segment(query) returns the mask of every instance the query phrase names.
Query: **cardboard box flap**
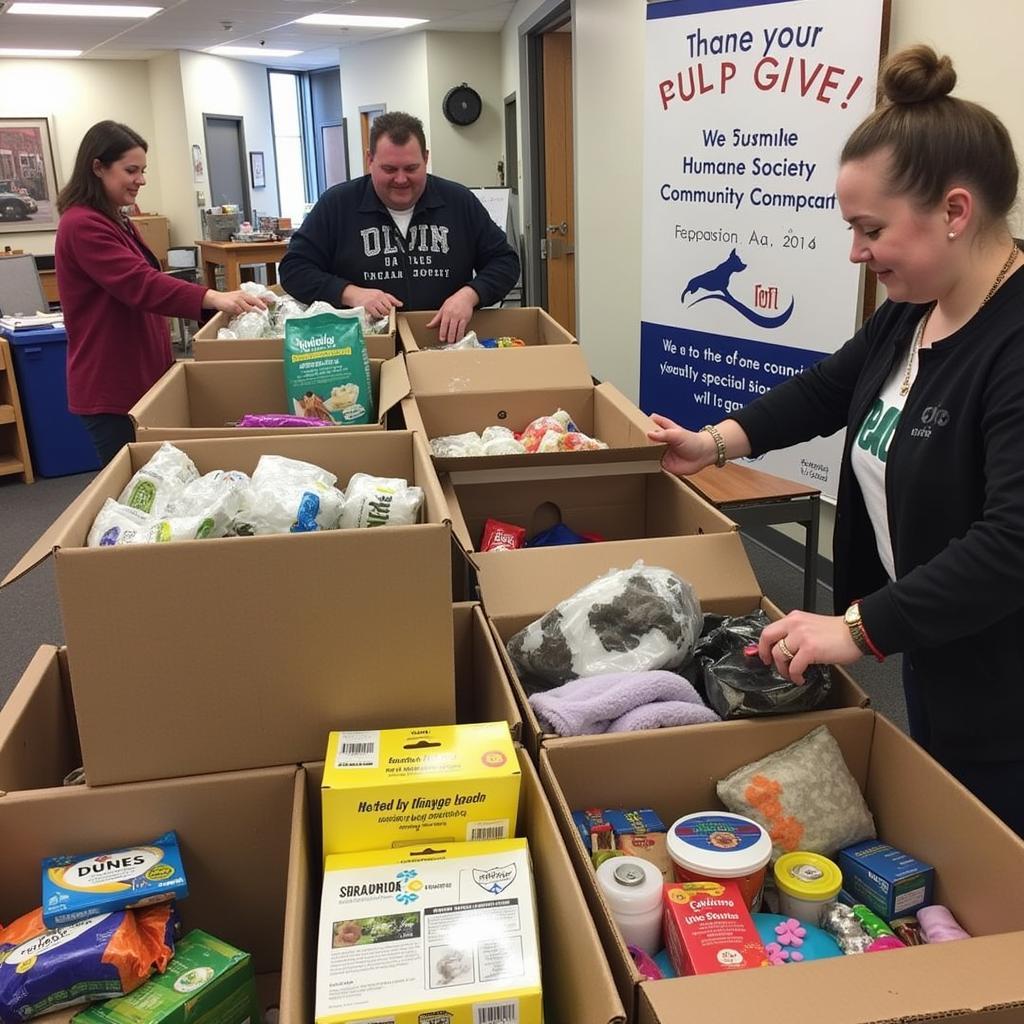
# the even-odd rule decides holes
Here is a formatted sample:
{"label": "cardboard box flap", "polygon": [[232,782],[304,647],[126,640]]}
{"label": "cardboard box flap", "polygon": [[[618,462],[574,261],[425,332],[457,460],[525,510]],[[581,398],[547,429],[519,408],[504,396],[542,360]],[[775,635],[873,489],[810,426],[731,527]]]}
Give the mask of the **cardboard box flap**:
{"label": "cardboard box flap", "polygon": [[407,359],[413,394],[426,396],[452,394],[462,392],[503,392],[519,388],[530,391],[592,386],[592,378],[583,349],[577,345],[544,345],[512,350],[468,350],[460,353],[457,365],[445,360],[454,353],[438,352],[421,353]]}
{"label": "cardboard box flap", "polygon": [[[307,823],[309,812],[306,771],[301,766],[296,774],[289,850],[283,942],[285,956],[295,956],[299,963],[315,963],[316,951],[313,930],[306,925],[314,916],[314,905],[320,886],[313,881],[312,860]],[[282,971],[280,997],[280,1020],[289,1024],[312,1021],[314,1015],[311,980],[304,972]]]}
{"label": "cardboard box flap", "polygon": [[712,535],[628,540],[551,549],[530,549],[518,552],[510,559],[490,559],[478,569],[481,598],[488,615],[495,619],[507,616],[541,616],[586,584],[613,569],[627,569],[640,559],[647,565],[669,568],[693,584],[703,604],[723,600],[749,600],[751,609],[759,604],[761,591],[737,533]]}
{"label": "cardboard box flap", "polygon": [[382,363],[380,369],[380,381],[377,414],[378,418],[382,418],[386,413],[397,406],[411,391],[410,381],[404,358],[396,357]]}

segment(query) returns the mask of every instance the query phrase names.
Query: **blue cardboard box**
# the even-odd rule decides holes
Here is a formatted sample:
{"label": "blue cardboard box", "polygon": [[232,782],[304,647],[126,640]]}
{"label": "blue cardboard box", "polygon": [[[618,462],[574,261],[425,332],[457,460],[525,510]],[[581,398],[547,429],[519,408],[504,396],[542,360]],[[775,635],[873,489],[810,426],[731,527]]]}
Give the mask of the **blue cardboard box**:
{"label": "blue cardboard box", "polygon": [[876,840],[866,840],[839,851],[837,862],[843,876],[843,889],[857,902],[861,902],[887,921],[899,916],[914,913],[918,908],[931,904],[933,896],[934,870],[931,866],[883,842]]}

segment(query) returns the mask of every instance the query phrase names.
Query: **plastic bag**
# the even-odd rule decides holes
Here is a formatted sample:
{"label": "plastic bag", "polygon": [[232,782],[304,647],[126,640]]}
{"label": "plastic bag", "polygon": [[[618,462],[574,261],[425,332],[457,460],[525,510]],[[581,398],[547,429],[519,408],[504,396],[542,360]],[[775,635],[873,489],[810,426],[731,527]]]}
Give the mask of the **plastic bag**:
{"label": "plastic bag", "polygon": [[261,299],[271,307],[275,306],[278,300],[278,295],[264,285],[260,283],[247,281],[241,284],[239,289],[253,296]]}
{"label": "plastic bag", "polygon": [[228,329],[234,332],[238,339],[254,339],[272,336],[273,332],[271,326],[271,315],[269,310],[250,310],[231,319],[228,324]]}
{"label": "plastic bag", "polygon": [[477,433],[472,431],[461,434],[444,436],[430,440],[430,449],[433,456],[438,457],[467,457],[480,456],[486,454],[481,438]]}
{"label": "plastic bag", "polygon": [[699,667],[698,689],[703,689],[708,704],[724,719],[742,718],[816,710],[826,705],[833,685],[829,666],[812,665],[806,670],[804,685],[794,684],[780,676],[773,665],[765,666],[757,655],[744,655],[744,647],[757,643],[763,630],[771,622],[763,611],[757,610],[745,616],[707,616],[704,633],[694,645],[694,655]]}
{"label": "plastic bag", "polygon": [[611,571],[588,584],[511,638],[507,648],[528,692],[553,687],[573,679],[601,674],[677,668],[688,658],[702,623],[701,608],[693,587],[666,568],[647,566],[638,561],[629,569]]}
{"label": "plastic bag", "polygon": [[333,426],[333,421],[315,420],[303,417],[272,413],[254,414],[244,414],[236,425],[245,428],[318,427]]}
{"label": "plastic bag", "polygon": [[217,334],[217,340],[238,340],[239,336],[235,331],[227,328],[219,328]]}
{"label": "plastic bag", "polygon": [[345,502],[339,524],[341,529],[364,528],[393,525],[415,525],[424,498],[423,490],[417,486],[410,487],[405,479],[397,478],[385,478],[358,473],[352,476],[345,491]]}
{"label": "plastic bag", "polygon": [[120,503],[111,498],[107,498],[96,517],[87,536],[86,547],[103,547],[137,543],[148,543],[148,532],[154,518],[147,513]]}
{"label": "plastic bag", "polygon": [[239,471],[214,470],[200,477],[191,483],[175,498],[168,504],[167,512],[173,526],[174,517],[198,516],[210,521],[210,525],[202,533],[202,537],[222,537],[227,535],[236,516],[250,501],[251,482],[249,476]]}
{"label": "plastic bag", "polygon": [[187,455],[168,442],[164,442],[147,463],[137,471],[117,499],[119,503],[155,516],[162,515],[171,501],[181,493],[186,486],[199,477],[198,470]]}
{"label": "plastic bag", "polygon": [[253,474],[247,504],[236,517],[231,530],[240,535],[263,535],[336,529],[344,506],[344,495],[334,486],[337,478],[328,471],[309,463],[274,455],[262,455]]}

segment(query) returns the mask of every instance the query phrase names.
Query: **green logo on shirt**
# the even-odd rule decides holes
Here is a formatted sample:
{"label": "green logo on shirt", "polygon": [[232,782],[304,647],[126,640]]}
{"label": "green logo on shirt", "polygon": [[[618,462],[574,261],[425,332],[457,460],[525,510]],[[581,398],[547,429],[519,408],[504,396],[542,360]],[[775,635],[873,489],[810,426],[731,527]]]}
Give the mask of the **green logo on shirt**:
{"label": "green logo on shirt", "polygon": [[862,425],[857,438],[857,443],[860,448],[875,455],[882,463],[886,462],[893,434],[900,418],[900,410],[895,407],[887,408],[879,397],[873,403]]}

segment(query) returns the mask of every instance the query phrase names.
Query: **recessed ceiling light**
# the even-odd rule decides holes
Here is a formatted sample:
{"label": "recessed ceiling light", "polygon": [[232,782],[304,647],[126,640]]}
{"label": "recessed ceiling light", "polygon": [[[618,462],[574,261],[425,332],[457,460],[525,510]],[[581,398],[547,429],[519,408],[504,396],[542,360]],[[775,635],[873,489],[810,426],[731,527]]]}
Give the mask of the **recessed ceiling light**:
{"label": "recessed ceiling light", "polygon": [[383,16],[371,16],[335,14],[312,14],[296,20],[300,24],[370,28],[402,28],[414,25],[426,23],[427,19]]}
{"label": "recessed ceiling light", "polygon": [[304,52],[300,50],[276,49],[264,47],[253,47],[224,45],[211,48],[204,52],[216,55],[227,56],[252,56],[275,57],[291,57]]}
{"label": "recessed ceiling light", "polygon": [[0,57],[31,57],[54,58],[77,57],[81,55],[82,50],[61,50],[18,48],[0,48]]}
{"label": "recessed ceiling light", "polygon": [[11,4],[5,13],[14,14],[80,17],[147,18],[161,12],[164,8],[148,6],[124,6],[82,3],[52,3],[16,2]]}

